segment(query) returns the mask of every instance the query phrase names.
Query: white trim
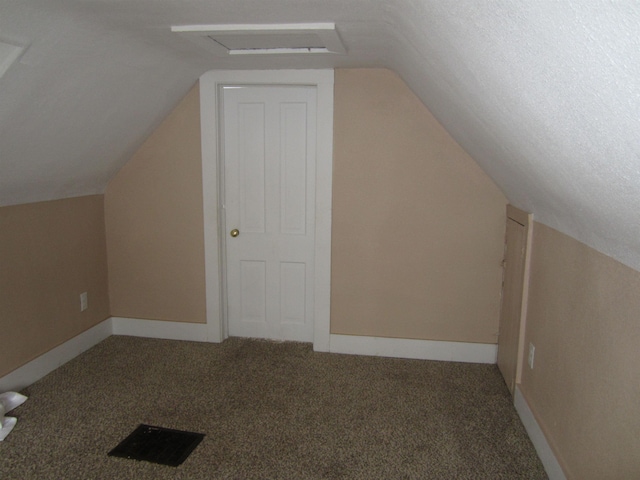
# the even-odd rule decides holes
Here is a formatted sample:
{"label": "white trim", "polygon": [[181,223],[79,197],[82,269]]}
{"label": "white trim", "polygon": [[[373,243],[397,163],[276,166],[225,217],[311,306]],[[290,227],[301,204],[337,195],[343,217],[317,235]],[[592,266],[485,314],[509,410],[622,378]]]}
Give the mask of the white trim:
{"label": "white trim", "polygon": [[333,155],[334,80],[334,70],[324,70],[322,76],[317,78],[317,136],[316,183],[315,244],[314,323],[314,351],[329,351],[330,325],[331,250]]}
{"label": "white trim", "polygon": [[202,159],[204,233],[205,241],[205,276],[206,318],[209,331],[209,337],[211,342],[221,342],[226,338],[223,327],[222,298],[221,252],[219,239],[218,196],[218,164],[217,93],[217,79],[203,76],[200,80],[201,151]]}
{"label": "white trim", "polygon": [[550,480],[566,480],[564,473],[548,442],[533,413],[518,386],[516,386],[514,398],[514,405],[543,465]]}
{"label": "white trim", "polygon": [[199,341],[204,342],[211,341],[208,337],[208,329],[206,324],[201,324],[182,322],[163,321],[131,318],[116,317],[112,317],[112,331],[113,335],[122,335],[151,338],[178,340]]}
{"label": "white trim", "polygon": [[1,378],[0,379],[0,392],[11,391],[19,391],[35,382],[59,367],[95,345],[101,342],[112,334],[112,328],[111,319],[107,319],[97,325],[74,337],[22,366]]}
{"label": "white trim", "polygon": [[246,85],[316,85],[317,92],[316,213],[316,238],[314,310],[314,350],[329,351],[330,316],[331,218],[333,145],[333,96],[334,70],[267,70],[263,71],[210,71],[200,77],[201,120],[204,221],[205,241],[205,267],[208,339],[213,342],[219,342],[227,338],[222,291],[222,269],[220,225],[224,214],[219,197],[220,164],[218,146],[219,129],[218,124],[218,86],[239,84]]}
{"label": "white trim", "polygon": [[520,327],[518,343],[516,372],[516,376],[515,380],[516,386],[522,382],[522,373],[524,366],[524,362],[525,340],[527,323],[528,305],[530,283],[531,271],[531,263],[533,244],[533,214],[529,213],[526,218],[527,222],[526,229],[527,237],[525,240],[525,254],[523,276],[522,299],[520,317]]}
{"label": "white trim", "polygon": [[[171,27],[171,31],[181,35],[218,56],[237,55],[284,54],[308,54],[321,53],[346,54],[346,49],[336,29],[335,23],[298,23],[294,24],[228,24],[206,25],[180,25]],[[321,41],[323,45],[300,45],[294,44],[290,47],[283,45],[283,48],[261,48],[259,39],[252,48],[230,49],[223,45],[225,36],[230,34],[235,35],[243,35],[248,38],[275,35],[285,36],[293,34],[315,34]]]}
{"label": "white trim", "polygon": [[331,334],[329,352],[336,353],[402,358],[475,363],[495,364],[497,357],[497,345],[491,344],[439,341],[411,339],[343,335]]}

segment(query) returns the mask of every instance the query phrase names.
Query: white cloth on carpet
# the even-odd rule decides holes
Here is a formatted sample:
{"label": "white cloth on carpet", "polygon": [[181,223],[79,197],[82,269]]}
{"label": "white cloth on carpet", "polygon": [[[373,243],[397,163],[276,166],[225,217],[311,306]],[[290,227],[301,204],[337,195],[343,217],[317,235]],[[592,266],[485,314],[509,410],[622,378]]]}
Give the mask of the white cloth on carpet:
{"label": "white cloth on carpet", "polygon": [[4,440],[14,427],[17,421],[16,417],[5,417],[5,413],[9,412],[20,405],[22,405],[27,399],[27,397],[16,392],[8,392],[0,394],[0,441]]}

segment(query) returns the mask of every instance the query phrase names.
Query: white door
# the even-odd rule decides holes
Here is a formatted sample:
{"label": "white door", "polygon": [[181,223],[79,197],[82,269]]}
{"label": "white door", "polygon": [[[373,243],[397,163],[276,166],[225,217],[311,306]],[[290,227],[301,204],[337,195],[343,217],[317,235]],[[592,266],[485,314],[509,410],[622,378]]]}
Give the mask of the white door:
{"label": "white door", "polygon": [[229,86],[223,88],[224,220],[226,239],[226,276],[228,335],[283,340],[313,341],[315,220],[316,87],[302,86]]}

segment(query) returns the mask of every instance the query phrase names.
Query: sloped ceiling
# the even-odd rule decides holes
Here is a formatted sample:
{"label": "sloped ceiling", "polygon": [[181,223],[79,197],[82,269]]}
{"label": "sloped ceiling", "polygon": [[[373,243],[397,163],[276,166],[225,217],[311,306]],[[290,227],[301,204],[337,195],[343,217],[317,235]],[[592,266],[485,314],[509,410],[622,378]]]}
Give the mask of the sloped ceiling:
{"label": "sloped ceiling", "polygon": [[[635,0],[529,1],[415,0],[0,0],[0,41],[29,46],[21,59],[0,80],[0,206],[102,192],[110,179],[204,71],[212,69],[364,67],[386,67],[397,71],[453,136],[492,177],[514,205],[534,213],[537,220],[566,233],[640,271],[640,4]],[[172,25],[245,23],[294,23],[334,21],[348,51],[347,55],[217,57],[169,30]]]}

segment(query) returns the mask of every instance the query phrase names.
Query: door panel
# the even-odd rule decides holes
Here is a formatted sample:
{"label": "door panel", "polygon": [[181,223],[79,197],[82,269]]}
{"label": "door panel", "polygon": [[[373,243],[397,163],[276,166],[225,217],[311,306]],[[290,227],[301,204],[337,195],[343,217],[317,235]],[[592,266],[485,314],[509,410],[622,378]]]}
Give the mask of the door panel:
{"label": "door panel", "polygon": [[280,276],[281,294],[280,292],[281,317],[283,323],[304,324],[305,318],[305,309],[306,300],[305,296],[306,290],[306,264],[297,262],[281,262],[280,267]]}
{"label": "door panel", "polygon": [[505,266],[501,312],[499,329],[498,350],[498,366],[512,395],[514,394],[519,365],[520,351],[520,337],[521,327],[526,245],[527,239],[527,226],[520,223],[512,218],[507,217],[505,256]]}
{"label": "door panel", "polygon": [[[248,261],[240,260],[240,309],[242,318],[247,322],[261,324],[265,324],[266,320],[266,263],[263,261]],[[264,326],[260,327],[256,325],[256,328],[265,328]]]}
{"label": "door panel", "polygon": [[282,87],[252,86],[223,88],[225,227],[227,234],[237,227],[239,236],[226,236],[226,269],[228,325],[230,335],[289,340],[313,341],[313,305],[315,198],[315,129],[316,93],[314,87]]}
{"label": "door panel", "polygon": [[[239,228],[246,233],[264,233],[266,220],[264,208],[265,202],[265,141],[264,137],[265,131],[264,104],[247,103],[238,105],[237,134],[237,157],[238,163],[237,168],[239,179],[230,178],[230,189],[237,182],[239,199],[240,217]],[[230,175],[235,175],[235,169],[231,169]]]}
{"label": "door panel", "polygon": [[306,162],[299,160],[306,156],[307,107],[305,103],[282,104],[280,113],[282,150],[280,170],[281,174],[281,234],[291,234],[304,235],[306,228],[306,192],[307,188],[306,181]]}

